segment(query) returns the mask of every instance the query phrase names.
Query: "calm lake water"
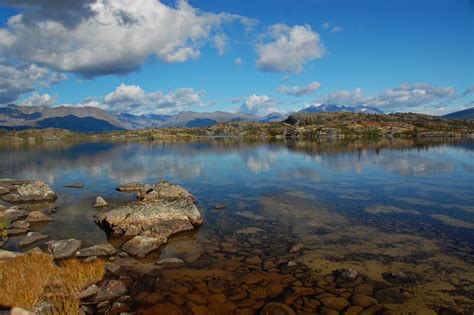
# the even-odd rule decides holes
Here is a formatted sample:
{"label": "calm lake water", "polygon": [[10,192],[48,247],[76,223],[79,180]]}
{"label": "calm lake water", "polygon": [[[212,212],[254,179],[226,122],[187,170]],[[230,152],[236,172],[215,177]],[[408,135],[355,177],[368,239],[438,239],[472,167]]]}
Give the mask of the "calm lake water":
{"label": "calm lake water", "polygon": [[[172,142],[82,143],[46,143],[42,145],[28,144],[0,147],[0,178],[42,179],[58,193],[56,222],[34,228],[53,239],[76,238],[84,241],[84,246],[106,242],[108,237],[93,223],[93,215],[98,212],[92,206],[98,194],[110,202],[109,210],[133,199],[134,195],[117,192],[114,188],[124,183],[135,181],[152,184],[162,179],[181,185],[197,197],[199,209],[204,213],[205,224],[192,234],[172,238],[169,244],[146,260],[195,254],[189,262],[206,260],[215,269],[243,270],[246,260],[256,255],[264,261],[268,259],[276,263],[280,257],[288,257],[289,248],[301,242],[306,248],[303,253],[292,258],[316,274],[326,275],[338,268],[353,268],[376,283],[385,281],[383,273],[402,271],[417,280],[408,285],[413,296],[392,309],[404,312],[422,312],[444,306],[467,312],[474,310],[474,142],[418,142],[411,140],[350,141],[277,143],[246,142],[228,139],[216,139],[189,143]],[[84,189],[63,188],[64,184],[83,182]],[[12,238],[7,245],[7,249],[17,249],[17,239]],[[225,209],[215,210],[214,205],[224,203]],[[230,260],[234,262],[234,269],[229,267]]]}

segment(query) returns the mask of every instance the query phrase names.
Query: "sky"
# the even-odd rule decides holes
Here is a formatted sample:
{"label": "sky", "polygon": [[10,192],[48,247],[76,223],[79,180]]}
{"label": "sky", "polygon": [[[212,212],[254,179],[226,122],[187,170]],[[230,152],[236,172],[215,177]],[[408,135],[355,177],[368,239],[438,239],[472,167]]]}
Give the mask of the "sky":
{"label": "sky", "polygon": [[474,106],[474,0],[340,0],[256,1],[208,0],[204,1],[108,0],[0,0],[0,105],[15,104],[29,106],[95,106],[114,113],[147,114],[173,114],[183,111],[211,112],[216,111],[244,112],[261,115],[277,112],[285,113],[320,104],[375,107],[385,112],[417,112],[439,115]]}

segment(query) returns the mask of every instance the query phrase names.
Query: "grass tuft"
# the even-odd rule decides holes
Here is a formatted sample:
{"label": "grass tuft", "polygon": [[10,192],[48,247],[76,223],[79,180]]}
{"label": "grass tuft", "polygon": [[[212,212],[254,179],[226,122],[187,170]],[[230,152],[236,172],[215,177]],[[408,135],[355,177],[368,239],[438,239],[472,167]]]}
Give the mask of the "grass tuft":
{"label": "grass tuft", "polygon": [[79,302],[78,298],[76,297],[77,293],[89,286],[100,281],[105,273],[104,263],[101,259],[91,263],[85,263],[76,259],[70,259],[62,262],[58,265],[55,264],[51,255],[40,253],[32,253],[13,258],[0,265],[0,300],[3,307],[21,307],[30,310],[34,310],[34,306],[42,301],[50,301],[53,305],[53,312],[57,314],[70,314],[77,313]]}

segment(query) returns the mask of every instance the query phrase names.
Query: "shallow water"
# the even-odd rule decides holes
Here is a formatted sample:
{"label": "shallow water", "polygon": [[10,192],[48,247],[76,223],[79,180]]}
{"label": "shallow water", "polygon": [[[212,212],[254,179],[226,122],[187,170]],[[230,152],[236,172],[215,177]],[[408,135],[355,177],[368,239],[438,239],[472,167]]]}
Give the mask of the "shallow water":
{"label": "shallow water", "polygon": [[[387,284],[384,273],[402,271],[413,276],[416,281],[405,285],[412,295],[400,305],[388,305],[393,311],[422,313],[444,306],[465,313],[474,310],[474,142],[418,142],[411,140],[400,140],[275,143],[246,142],[228,139],[215,139],[189,143],[172,142],[86,143],[69,144],[52,142],[41,145],[28,144],[0,147],[0,177],[44,180],[58,193],[56,222],[34,228],[54,239],[74,238],[83,240],[85,245],[106,242],[108,237],[92,221],[97,210],[91,206],[98,194],[110,203],[109,209],[132,200],[135,196],[114,191],[116,186],[131,181],[154,183],[162,179],[181,185],[197,197],[200,210],[204,213],[205,223],[196,231],[172,238],[167,246],[143,260],[123,260],[128,264],[145,268],[149,262],[165,257],[186,257],[187,267],[162,271],[161,276],[176,281],[185,281],[186,274],[197,282],[220,277],[231,283],[236,274],[268,271],[278,275],[288,274],[280,263],[294,259],[299,265],[293,275],[302,279],[328,275],[337,268],[354,268],[375,284],[383,286]],[[189,310],[190,306],[179,302],[170,298],[135,300],[137,307],[167,303]],[[258,301],[282,301],[286,292],[253,298],[256,305],[244,307],[256,310],[259,306]],[[301,255],[289,255],[289,248],[301,242],[306,248]],[[84,189],[65,188],[61,186],[76,182],[84,183]],[[13,238],[6,244],[6,249],[17,249],[18,238]],[[310,310],[311,302],[301,305],[291,304],[295,310]],[[225,203],[226,209],[214,210],[214,204]],[[142,288],[151,292],[156,288]]]}

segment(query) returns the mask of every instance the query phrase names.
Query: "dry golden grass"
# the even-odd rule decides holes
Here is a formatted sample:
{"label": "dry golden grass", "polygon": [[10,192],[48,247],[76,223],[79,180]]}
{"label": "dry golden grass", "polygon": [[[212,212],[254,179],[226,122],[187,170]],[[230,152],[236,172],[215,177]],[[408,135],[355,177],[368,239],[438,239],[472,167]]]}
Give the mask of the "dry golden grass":
{"label": "dry golden grass", "polygon": [[105,273],[104,263],[101,259],[91,263],[85,263],[75,259],[66,260],[58,265],[54,264],[52,256],[40,253],[33,253],[16,257],[0,265],[0,299],[2,306],[11,307],[21,307],[26,309],[33,310],[35,305],[44,300],[52,302],[55,314],[72,314],[77,312],[79,304],[76,294],[90,285],[99,282]]}

